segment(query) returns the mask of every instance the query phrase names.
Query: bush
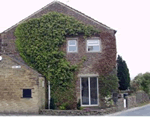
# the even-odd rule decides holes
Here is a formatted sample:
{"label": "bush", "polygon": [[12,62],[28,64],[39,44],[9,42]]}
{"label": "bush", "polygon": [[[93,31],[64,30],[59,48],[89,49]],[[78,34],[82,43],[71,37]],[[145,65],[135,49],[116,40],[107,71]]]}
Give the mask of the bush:
{"label": "bush", "polygon": [[148,73],[140,74],[138,74],[133,80],[131,83],[131,87],[132,91],[138,92],[136,91],[142,90],[146,93],[150,95],[150,73],[146,72]]}
{"label": "bush", "polygon": [[62,110],[70,110],[71,109],[71,105],[68,104],[70,103],[63,103],[60,107],[59,105],[59,109]]}
{"label": "bush", "polygon": [[111,95],[112,93],[113,92],[118,90],[118,77],[115,75],[109,75],[105,76],[100,76],[99,79],[99,86],[100,88],[99,89],[101,97],[106,97]]}

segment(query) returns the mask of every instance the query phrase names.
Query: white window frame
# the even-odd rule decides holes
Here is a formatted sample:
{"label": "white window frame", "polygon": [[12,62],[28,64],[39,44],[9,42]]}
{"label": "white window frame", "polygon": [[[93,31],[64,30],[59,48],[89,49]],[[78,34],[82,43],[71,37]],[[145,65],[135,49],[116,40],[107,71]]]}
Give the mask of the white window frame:
{"label": "white window frame", "polygon": [[[91,104],[91,98],[90,94],[91,96],[90,89],[90,79],[91,77],[95,77],[96,76],[88,76],[86,77],[85,75],[84,77],[80,77],[80,102],[82,107],[93,106],[98,106],[99,104],[99,88],[98,81],[98,77],[95,78],[97,78],[97,99],[98,103],[96,104]],[[89,104],[87,105],[83,105],[82,102],[82,78],[88,78],[88,82],[89,96]]]}
{"label": "white window frame", "polygon": [[[68,42],[67,47],[67,52],[70,53],[77,53],[78,52],[78,48],[77,39],[70,39],[66,42]],[[76,47],[76,51],[69,51],[69,47],[72,46]],[[69,41],[75,41],[75,45],[69,45]]]}
{"label": "white window frame", "polygon": [[[93,52],[101,52],[101,43],[99,39],[87,39],[86,48],[87,52],[90,52],[88,53]],[[88,46],[99,46],[99,50],[97,51],[88,51]],[[90,44],[89,41],[98,41],[98,43],[96,44]]]}

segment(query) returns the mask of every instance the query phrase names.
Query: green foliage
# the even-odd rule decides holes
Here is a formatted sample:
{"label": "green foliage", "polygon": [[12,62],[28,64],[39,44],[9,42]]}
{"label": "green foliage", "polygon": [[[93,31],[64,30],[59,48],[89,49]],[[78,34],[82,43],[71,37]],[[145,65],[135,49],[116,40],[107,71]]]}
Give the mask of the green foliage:
{"label": "green foliage", "polygon": [[106,76],[100,76],[99,79],[99,88],[100,86],[99,91],[101,92],[99,92],[102,97],[107,97],[108,95],[112,95],[112,92],[116,91],[118,88],[118,77],[115,75],[108,75]]}
{"label": "green foliage", "polygon": [[148,94],[150,95],[150,73],[146,73],[144,74],[143,75],[143,80],[141,84],[141,85],[143,89],[143,91],[144,91]]}
{"label": "green foliage", "polygon": [[128,68],[125,61],[123,60],[121,56],[118,55],[117,62],[117,74],[119,81],[119,89],[121,90],[125,90],[129,88],[130,86],[130,76]]}
{"label": "green foliage", "polygon": [[63,103],[60,107],[59,105],[59,109],[62,110],[70,110],[71,108],[69,104],[70,103]]}
{"label": "green foliage", "polygon": [[70,65],[70,64],[65,58],[65,53],[60,49],[63,43],[65,42],[66,36],[76,36],[81,34],[87,37],[93,35],[97,34],[100,32],[91,26],[87,26],[73,18],[63,14],[55,12],[51,12],[45,15],[44,14],[41,18],[33,19],[32,19],[21,24],[19,24],[15,31],[15,36],[17,37],[16,42],[16,44],[21,56],[23,59],[28,65],[36,70],[42,74],[50,81],[51,85],[51,95],[58,107],[62,104],[59,104],[64,102],[64,103],[69,101],[71,106],[74,101],[70,101],[70,100],[75,100],[74,91],[75,93],[75,86],[74,73],[77,69],[77,65]]}
{"label": "green foliage", "polygon": [[139,74],[132,80],[130,84],[131,86],[131,90],[135,92],[140,91],[138,90],[142,90],[142,88],[141,84],[143,79],[143,75],[141,73]]}
{"label": "green foliage", "polygon": [[113,99],[112,101],[112,97],[113,96],[109,95],[105,97],[105,103],[107,107],[113,106],[114,104]]}
{"label": "green foliage", "polygon": [[136,92],[136,91],[141,90],[142,90],[148,94],[150,95],[150,73],[146,72],[148,73],[142,74],[140,74],[135,77],[131,83],[131,89]]}
{"label": "green foliage", "polygon": [[62,105],[58,107],[60,108],[58,109],[62,110],[66,110],[65,106]]}

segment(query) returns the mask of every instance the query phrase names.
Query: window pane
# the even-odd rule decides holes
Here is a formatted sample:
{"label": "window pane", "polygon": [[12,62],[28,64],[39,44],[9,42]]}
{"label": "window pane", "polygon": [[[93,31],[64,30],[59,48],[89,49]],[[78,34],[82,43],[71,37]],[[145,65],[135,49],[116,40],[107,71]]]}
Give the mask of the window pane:
{"label": "window pane", "polygon": [[76,40],[69,40],[69,45],[76,45]]}
{"label": "window pane", "polygon": [[89,105],[89,93],[88,82],[88,78],[82,78],[82,104],[85,105]]}
{"label": "window pane", "polygon": [[88,40],[88,44],[92,45],[93,44],[99,44],[99,40]]}
{"label": "window pane", "polygon": [[98,46],[93,46],[93,51],[100,51],[100,47]]}
{"label": "window pane", "polygon": [[31,98],[31,89],[23,89],[23,98]]}
{"label": "window pane", "polygon": [[93,51],[93,46],[88,46],[88,51]]}
{"label": "window pane", "polygon": [[95,51],[97,51],[95,52],[100,51],[100,47],[98,46],[88,46],[88,51],[92,51],[90,52]]}
{"label": "window pane", "polygon": [[69,52],[76,52],[77,51],[77,47],[75,46],[69,46]]}
{"label": "window pane", "polygon": [[97,97],[97,78],[95,77],[91,77],[90,80],[90,88],[91,100],[91,104],[98,104]]}

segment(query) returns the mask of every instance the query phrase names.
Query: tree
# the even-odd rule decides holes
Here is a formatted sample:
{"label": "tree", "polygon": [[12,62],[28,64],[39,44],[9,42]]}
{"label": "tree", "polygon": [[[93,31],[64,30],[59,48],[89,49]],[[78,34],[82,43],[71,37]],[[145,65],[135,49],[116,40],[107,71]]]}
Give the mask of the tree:
{"label": "tree", "polygon": [[132,80],[131,85],[131,89],[136,92],[136,91],[141,90],[142,90],[148,94],[150,95],[150,73],[147,72],[143,74],[139,74]]}
{"label": "tree", "polygon": [[131,82],[131,84],[130,82],[131,88],[130,86],[131,90],[135,92],[139,90],[142,90],[142,86],[141,85],[143,79],[143,75],[144,74],[140,73],[136,76],[135,77]]}
{"label": "tree", "polygon": [[119,81],[119,89],[121,90],[125,90],[129,88],[130,86],[130,77],[129,70],[126,63],[119,54],[118,56],[117,61],[117,74]]}
{"label": "tree", "polygon": [[143,91],[144,91],[148,94],[150,94],[150,73],[146,72],[148,73],[143,74],[143,79],[141,83],[141,84]]}

